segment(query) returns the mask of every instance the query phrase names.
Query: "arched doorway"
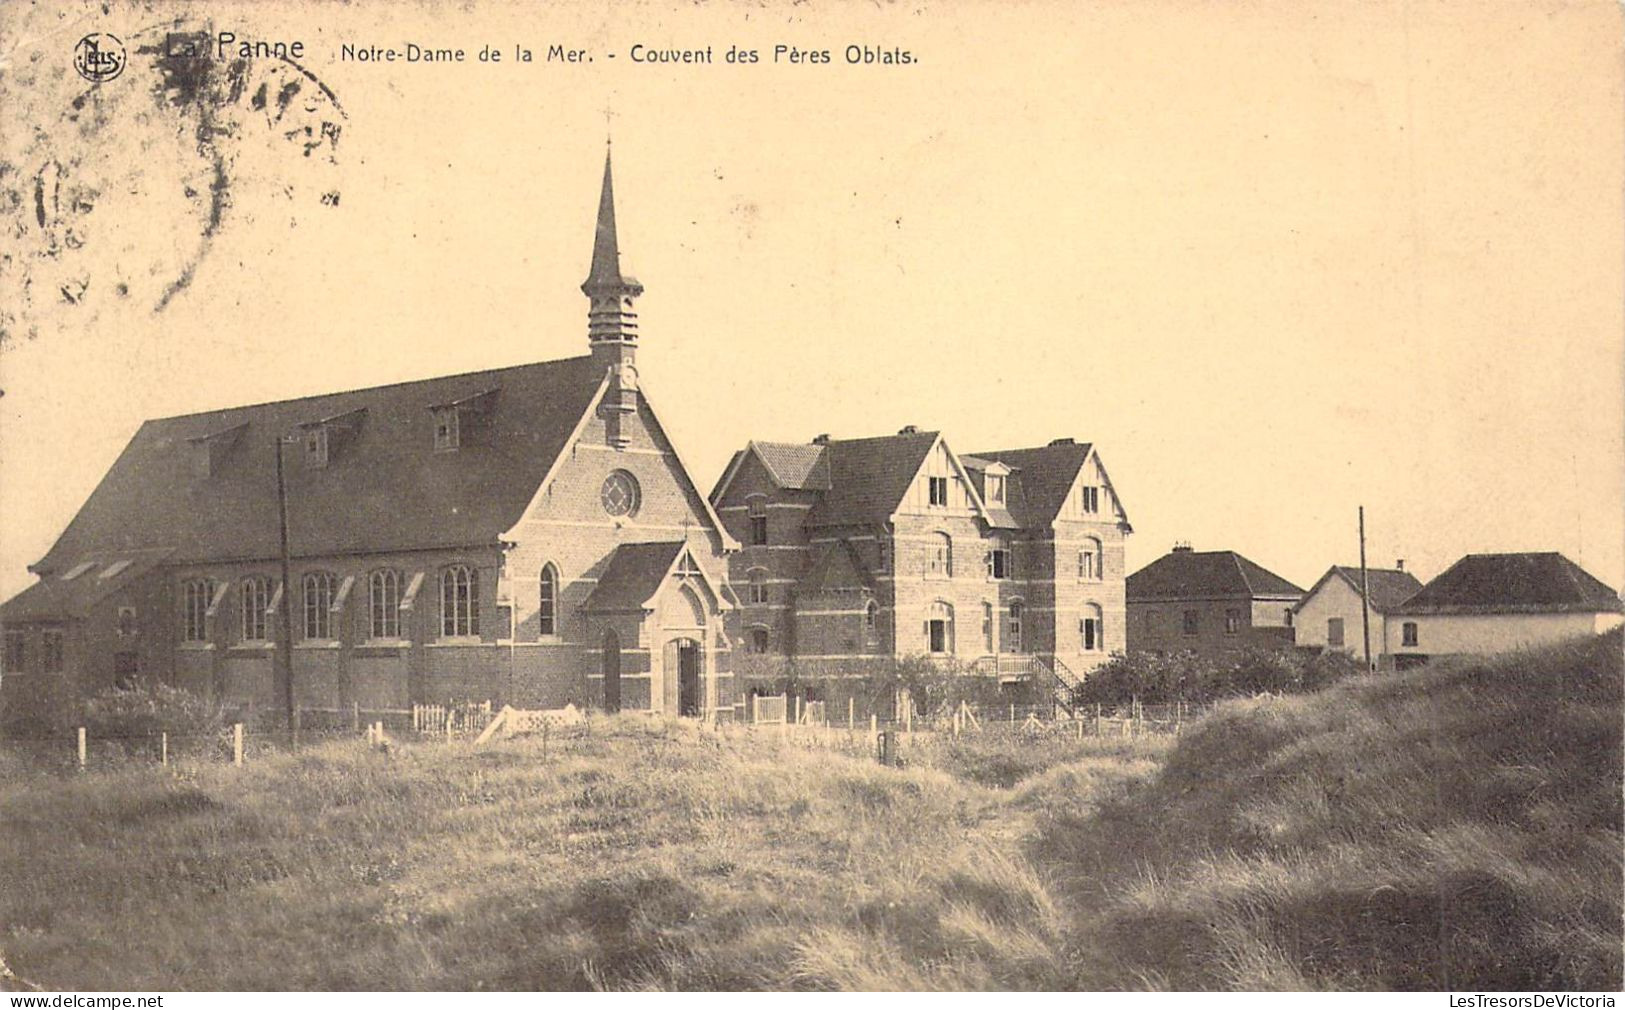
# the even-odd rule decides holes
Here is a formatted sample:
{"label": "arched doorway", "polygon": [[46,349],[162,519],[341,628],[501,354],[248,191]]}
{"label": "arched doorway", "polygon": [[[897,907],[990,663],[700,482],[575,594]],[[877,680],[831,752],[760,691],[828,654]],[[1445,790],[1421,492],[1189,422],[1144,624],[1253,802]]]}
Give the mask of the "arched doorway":
{"label": "arched doorway", "polygon": [[665,695],[663,708],[667,713],[682,716],[697,717],[703,714],[705,703],[703,682],[704,664],[703,644],[695,638],[679,637],[668,640],[663,650],[663,667],[665,671]]}
{"label": "arched doorway", "polygon": [[619,640],[615,631],[610,630],[605,633],[602,648],[601,666],[603,677],[603,700],[605,712],[617,713],[621,707],[621,654]]}

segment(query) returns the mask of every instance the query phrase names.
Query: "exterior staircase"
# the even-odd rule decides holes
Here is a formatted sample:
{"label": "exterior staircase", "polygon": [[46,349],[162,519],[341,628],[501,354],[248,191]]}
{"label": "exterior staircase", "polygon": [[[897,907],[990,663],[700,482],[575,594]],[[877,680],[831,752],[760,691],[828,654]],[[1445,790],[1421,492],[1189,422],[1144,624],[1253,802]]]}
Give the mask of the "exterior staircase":
{"label": "exterior staircase", "polygon": [[982,676],[997,676],[1001,683],[1035,681],[1042,685],[1057,708],[1071,716],[1075,714],[1074,690],[1081,685],[1081,679],[1056,656],[1047,660],[1038,654],[1016,653],[1003,653],[979,657],[972,665],[972,669]]}

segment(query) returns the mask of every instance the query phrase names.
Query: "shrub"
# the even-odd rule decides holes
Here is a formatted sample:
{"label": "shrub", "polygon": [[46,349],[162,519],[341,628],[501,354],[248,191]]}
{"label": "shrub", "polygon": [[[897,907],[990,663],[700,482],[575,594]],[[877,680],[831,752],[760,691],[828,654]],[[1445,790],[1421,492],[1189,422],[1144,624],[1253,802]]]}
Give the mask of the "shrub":
{"label": "shrub", "polygon": [[84,724],[93,736],[112,739],[145,738],[165,731],[174,736],[212,736],[224,729],[225,717],[221,707],[196,694],[160,683],[147,682],[129,689],[112,689],[87,700],[84,710]]}
{"label": "shrub", "polygon": [[1317,690],[1363,670],[1361,663],[1342,653],[1249,647],[1228,660],[1215,660],[1189,652],[1161,655],[1146,653],[1116,654],[1094,670],[1075,693],[1079,702],[1121,705],[1136,697],[1146,704],[1160,704],[1178,701],[1199,702],[1264,693],[1289,694]]}

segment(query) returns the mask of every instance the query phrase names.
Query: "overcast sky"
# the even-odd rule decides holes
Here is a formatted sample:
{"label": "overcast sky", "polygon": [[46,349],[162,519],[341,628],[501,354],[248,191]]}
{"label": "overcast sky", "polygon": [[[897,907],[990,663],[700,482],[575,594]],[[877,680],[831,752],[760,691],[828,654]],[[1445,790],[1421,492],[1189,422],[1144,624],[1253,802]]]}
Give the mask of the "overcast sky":
{"label": "overcast sky", "polygon": [[[612,18],[577,7],[519,18],[498,7],[424,7],[394,15],[312,4],[304,20],[214,14],[241,35],[304,40],[305,66],[331,90],[342,116],[308,86],[286,117],[340,122],[338,145],[294,154],[280,122],[226,110],[238,130],[199,161],[195,108],[157,103],[145,63],[102,85],[89,125],[68,110],[85,88],[66,62],[74,39],[94,29],[147,37],[160,18],[128,7],[90,18],[22,14],[0,34],[0,136],[21,252],[0,276],[10,333],[0,355],[0,593],[15,593],[143,419],[585,353],[585,273],[610,108],[623,261],[643,281],[641,370],[648,395],[704,490],[745,440],[873,435],[911,424],[941,430],[959,452],[1076,438],[1096,443],[1132,520],[1131,570],[1187,539],[1199,549],[1234,549],[1306,587],[1331,563],[1356,563],[1355,508],[1366,505],[1372,564],[1402,558],[1425,579],[1467,551],[1560,550],[1617,588],[1625,579],[1620,16],[1615,4],[1293,4],[959,4],[894,6],[624,7]],[[64,261],[31,226],[36,166],[48,159],[97,191]],[[340,43],[465,46],[472,62],[452,67],[340,63]],[[477,65],[479,46],[562,43],[596,54],[590,65]],[[717,66],[657,67],[630,63],[631,45],[712,47]],[[910,67],[845,67],[846,44],[910,50]],[[771,65],[776,42],[832,51],[832,66]],[[215,156],[229,188],[216,229],[201,238]],[[730,44],[761,49],[755,68],[722,63]],[[66,272],[91,279],[75,300],[51,296]]]}

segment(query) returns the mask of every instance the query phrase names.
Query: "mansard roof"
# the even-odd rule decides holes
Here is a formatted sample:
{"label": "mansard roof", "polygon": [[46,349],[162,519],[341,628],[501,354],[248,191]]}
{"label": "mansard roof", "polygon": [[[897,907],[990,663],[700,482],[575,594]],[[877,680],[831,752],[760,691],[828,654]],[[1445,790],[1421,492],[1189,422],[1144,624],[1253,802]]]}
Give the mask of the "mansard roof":
{"label": "mansard roof", "polygon": [[[291,549],[296,556],[491,544],[518,519],[599,392],[604,378],[601,367],[586,356],[146,421],[44,559],[32,567],[41,574],[61,572],[94,555],[164,548],[174,563],[277,557],[276,442],[311,423],[367,411],[352,440],[322,468],[307,467],[297,445],[283,450]],[[477,396],[487,405],[476,437],[454,451],[436,451],[433,406],[463,403]],[[198,439],[240,430],[201,472],[197,462]]]}
{"label": "mansard roof", "polygon": [[1548,613],[1574,612],[1579,613],[1619,612],[1623,608],[1618,593],[1558,552],[1479,554],[1464,556],[1393,611],[1403,615],[1456,614]]}
{"label": "mansard roof", "polygon": [[1177,549],[1127,577],[1126,596],[1131,601],[1233,598],[1261,598],[1301,597],[1305,591],[1294,584],[1233,551],[1196,552],[1184,549]]}
{"label": "mansard roof", "polygon": [[[1372,609],[1380,613],[1388,613],[1415,594],[1423,585],[1412,573],[1400,569],[1366,568],[1369,603]],[[1311,598],[1331,579],[1340,579],[1359,594],[1362,576],[1358,566],[1338,566],[1334,565],[1315,583],[1304,597],[1304,602]]]}

